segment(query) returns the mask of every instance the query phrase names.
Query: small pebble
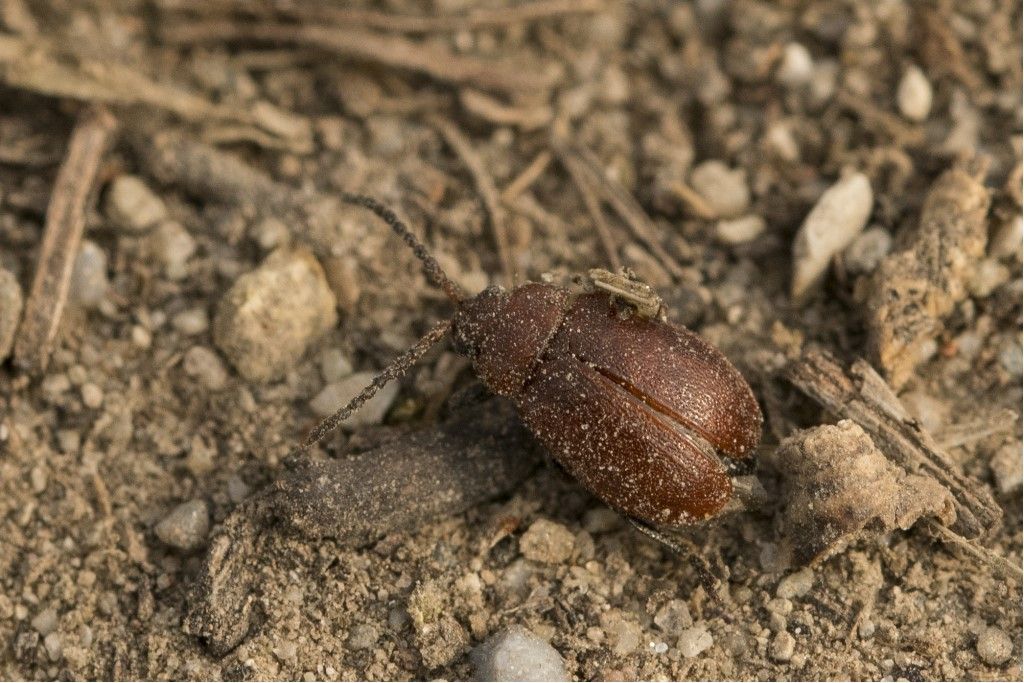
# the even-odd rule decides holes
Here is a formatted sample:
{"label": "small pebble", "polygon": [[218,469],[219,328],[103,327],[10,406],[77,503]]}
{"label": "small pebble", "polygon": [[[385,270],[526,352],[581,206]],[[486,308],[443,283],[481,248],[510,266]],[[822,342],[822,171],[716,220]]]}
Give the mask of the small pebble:
{"label": "small pebble", "polygon": [[41,493],[46,490],[47,482],[47,478],[45,470],[39,466],[34,466],[30,472],[30,481],[33,491],[37,494]]}
{"label": "small pebble", "polygon": [[950,408],[947,402],[919,390],[915,390],[900,395],[899,400],[906,409],[910,416],[918,420],[923,428],[930,433],[935,433],[948,423],[950,415]]}
{"label": "small pebble", "polygon": [[787,631],[781,630],[776,634],[771,643],[770,648],[770,655],[773,660],[779,662],[787,662],[791,660],[794,654],[796,642],[794,636]]}
{"label": "small pebble", "polygon": [[131,330],[131,339],[133,344],[140,349],[148,349],[152,342],[152,335],[146,328],[140,325],[134,325]]}
{"label": "small pebble", "polygon": [[167,217],[167,209],[162,199],[151,191],[142,179],[135,176],[123,175],[113,180],[107,192],[106,211],[108,218],[118,227],[130,232],[139,233],[152,227]]}
{"label": "small pebble", "polygon": [[62,643],[61,638],[59,633],[55,632],[48,635],[44,638],[44,646],[47,652],[49,659],[54,662],[58,661],[61,657],[63,653]]}
{"label": "small pebble", "polygon": [[891,235],[883,228],[875,226],[869,228],[855,238],[843,253],[844,262],[850,274],[868,274],[873,272],[892,248],[893,241]]}
{"label": "small pebble", "polygon": [[985,663],[991,666],[998,666],[1004,664],[1011,656],[1013,649],[1012,640],[1002,631],[993,627],[988,627],[979,635],[976,646],[978,654]]}
{"label": "small pebble", "polygon": [[58,625],[58,616],[56,610],[52,608],[48,608],[40,613],[31,620],[31,625],[40,635],[45,637],[55,631]]}
{"label": "small pebble", "polygon": [[103,404],[104,396],[102,389],[97,385],[91,382],[86,382],[81,388],[81,395],[83,403],[87,408],[94,409],[100,408]]}
{"label": "small pebble", "polygon": [[494,635],[481,645],[474,649],[471,655],[475,680],[482,681],[570,681],[562,656],[547,642],[521,626],[513,626]]}
{"label": "small pebble", "polygon": [[597,534],[606,533],[623,527],[623,520],[622,515],[608,507],[602,506],[596,508],[592,508],[586,511],[582,520],[582,525],[585,530],[592,534]]}
{"label": "small pebble", "polygon": [[617,656],[625,656],[637,650],[640,645],[643,633],[641,627],[635,622],[630,619],[625,618],[619,610],[612,610],[601,615],[601,626],[608,644],[613,654]]}
{"label": "small pebble", "polygon": [[865,227],[873,206],[873,194],[867,177],[861,173],[854,173],[841,179],[824,192],[807,216],[794,240],[794,271],[791,290],[792,297],[796,300],[802,300],[825,273],[834,255],[847,247]]}
{"label": "small pebble", "polygon": [[240,503],[248,497],[251,489],[238,475],[233,475],[227,479],[227,489],[228,495],[231,501],[236,504]]}
{"label": "small pebble", "polygon": [[323,270],[313,255],[306,249],[286,249],[273,252],[259,268],[238,278],[218,304],[213,324],[214,342],[244,378],[254,382],[263,382],[281,377],[296,364],[311,342],[336,324],[335,298],[326,282]]}
{"label": "small pebble", "polygon": [[870,619],[866,619],[860,623],[858,627],[858,634],[861,639],[870,639],[875,634],[876,626],[874,622]]}
{"label": "small pebble", "polygon": [[287,245],[290,239],[290,232],[286,224],[276,217],[267,217],[256,222],[250,229],[250,234],[252,238],[263,250],[268,252],[280,247]]}
{"label": "small pebble", "polygon": [[108,264],[106,252],[94,242],[90,240],[83,240],[73,268],[69,293],[71,299],[87,309],[97,308],[106,298],[110,287],[107,273]]}
{"label": "small pebble", "polygon": [[1015,440],[1005,444],[992,455],[989,465],[994,477],[997,488],[1001,494],[1005,495],[1021,488],[1022,482],[1022,460],[1021,456],[1022,448],[1021,441]]}
{"label": "small pebble", "polygon": [[574,536],[565,526],[545,519],[537,519],[524,533],[520,539],[519,549],[525,558],[542,563],[559,564],[569,559],[572,553],[574,545]]}
{"label": "small pebble", "polygon": [[1002,259],[1013,258],[1018,261],[1020,260],[1024,243],[1024,220],[1019,214],[997,225],[988,246],[989,255]]}
{"label": "small pebble", "polygon": [[776,75],[781,84],[791,87],[797,87],[808,83],[812,77],[814,70],[814,64],[813,59],[806,47],[799,43],[791,42],[785,46],[779,68]]}
{"label": "small pebble", "polygon": [[720,218],[732,218],[740,215],[748,208],[750,201],[750,192],[746,182],[745,171],[741,169],[731,169],[724,163],[718,160],[708,160],[695,167],[691,173],[690,180],[693,189],[703,197]]}
{"label": "small pebble", "polygon": [[348,646],[355,650],[364,650],[373,648],[377,644],[379,637],[378,631],[374,626],[367,624],[357,624],[351,630],[348,639]]}
{"label": "small pebble", "polygon": [[200,547],[205,540],[209,529],[209,515],[206,503],[200,499],[195,499],[181,504],[171,511],[169,515],[156,525],[155,532],[158,538],[167,545],[183,550],[192,550]]}
{"label": "small pebble", "polygon": [[[326,385],[310,402],[310,407],[318,416],[325,417],[331,415],[350,401],[372,382],[375,374],[370,372],[358,372],[339,381]],[[350,429],[377,424],[383,420],[399,392],[399,384],[392,382],[382,388],[353,414],[341,423],[342,428]]]}
{"label": "small pebble", "polygon": [[806,567],[789,575],[781,580],[778,585],[776,591],[776,597],[789,600],[795,597],[800,597],[805,595],[811,590],[814,580],[814,576],[813,571]]}
{"label": "small pebble", "polygon": [[1022,358],[1022,346],[1019,340],[1008,339],[1000,347],[998,354],[1000,364],[1007,373],[1019,381],[1024,371],[1024,358]]}
{"label": "small pebble", "polygon": [[932,106],[933,92],[931,83],[921,69],[915,65],[911,65],[904,73],[898,85],[896,97],[898,107],[903,116],[909,120],[916,122],[924,121],[928,116]]}
{"label": "small pebble", "polygon": [[21,288],[15,276],[8,270],[0,268],[0,364],[5,360],[12,350],[16,331],[20,320],[23,304],[23,297]]}
{"label": "small pebble", "polygon": [[672,599],[660,608],[653,618],[654,623],[660,630],[668,635],[674,635],[679,634],[685,629],[693,625],[693,621],[687,603],[680,599]]}
{"label": "small pebble", "polygon": [[155,256],[164,266],[164,272],[170,279],[177,280],[184,278],[188,274],[187,267],[188,260],[195,254],[197,247],[195,240],[183,225],[175,221],[164,221],[153,231],[151,247]]}
{"label": "small pebble", "polygon": [[227,371],[219,356],[213,350],[203,346],[193,346],[185,354],[182,361],[182,368],[187,375],[198,380],[202,386],[211,391],[219,391],[225,387],[228,377]]}
{"label": "small pebble", "polygon": [[757,215],[748,215],[733,219],[718,221],[715,230],[715,236],[717,240],[725,244],[734,245],[742,244],[753,240],[765,231],[766,225],[764,219]]}
{"label": "small pebble", "polygon": [[180,312],[171,319],[172,326],[178,331],[186,335],[196,335],[204,333],[209,328],[209,318],[205,309],[200,307],[197,307]]}
{"label": "small pebble", "polygon": [[1011,275],[1007,267],[994,258],[985,258],[976,265],[974,273],[968,283],[968,289],[974,298],[985,298],[992,294],[999,286],[1010,279]]}
{"label": "small pebble", "polygon": [[697,656],[711,647],[714,642],[710,633],[703,625],[698,625],[684,630],[680,635],[677,646],[681,654],[687,658],[692,658]]}
{"label": "small pebble", "polygon": [[320,356],[320,366],[321,374],[325,382],[329,384],[339,381],[353,374],[353,368],[351,362],[340,349],[334,348],[328,348],[323,351]]}

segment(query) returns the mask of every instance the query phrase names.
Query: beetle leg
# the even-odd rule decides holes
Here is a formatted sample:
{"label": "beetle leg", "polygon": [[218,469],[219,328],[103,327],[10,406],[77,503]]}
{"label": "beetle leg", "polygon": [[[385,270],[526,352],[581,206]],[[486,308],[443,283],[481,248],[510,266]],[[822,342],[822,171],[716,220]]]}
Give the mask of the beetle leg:
{"label": "beetle leg", "polygon": [[626,517],[635,528],[648,537],[664,545],[678,555],[688,560],[696,572],[701,583],[708,595],[716,601],[723,601],[722,582],[713,572],[708,564],[701,556],[695,545],[687,539],[679,538],[674,538],[663,532],[658,530],[644,522],[631,517]]}

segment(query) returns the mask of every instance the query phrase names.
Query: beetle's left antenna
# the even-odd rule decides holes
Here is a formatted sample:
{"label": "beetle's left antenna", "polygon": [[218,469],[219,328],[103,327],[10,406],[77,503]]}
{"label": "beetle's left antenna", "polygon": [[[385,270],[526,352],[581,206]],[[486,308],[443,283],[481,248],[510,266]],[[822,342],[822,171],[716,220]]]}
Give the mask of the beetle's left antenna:
{"label": "beetle's left antenna", "polygon": [[428,279],[433,285],[442,289],[453,302],[460,303],[465,298],[465,294],[459,285],[449,278],[438,262],[430,253],[427,248],[398,217],[393,210],[373,198],[362,195],[342,192],[341,199],[347,203],[360,206],[371,211],[383,220],[412,250],[415,255],[422,263]]}
{"label": "beetle's left antenna", "polygon": [[319,423],[300,446],[290,453],[289,457],[297,455],[319,442],[342,423],[347,418],[389,382],[402,376],[433,346],[446,334],[451,326],[452,321],[448,319],[437,324],[413,346],[397,358],[375,377],[372,382],[347,404]]}

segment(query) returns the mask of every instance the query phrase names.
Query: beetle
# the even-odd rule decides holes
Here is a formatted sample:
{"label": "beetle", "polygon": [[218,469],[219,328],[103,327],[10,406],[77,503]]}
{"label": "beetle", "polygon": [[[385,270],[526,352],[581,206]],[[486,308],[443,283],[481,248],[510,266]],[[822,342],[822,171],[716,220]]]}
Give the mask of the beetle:
{"label": "beetle", "polygon": [[422,263],[429,282],[443,290],[456,305],[454,317],[439,324],[377,376],[356,398],[316,426],[297,453],[320,441],[386,383],[404,374],[427,350],[450,332],[457,351],[469,357],[477,375],[491,391],[512,400],[525,424],[550,454],[590,492],[658,538],[656,528],[679,529],[712,518],[732,499],[733,485],[721,456],[747,458],[760,442],[763,415],[749,385],[722,353],[692,331],[666,321],[659,301],[647,285],[602,271],[592,271],[593,291],[578,292],[551,284],[530,282],[508,290],[493,286],[472,297],[465,294],[394,212],[379,202],[363,195],[343,194],[343,201],[371,210],[405,241]]}

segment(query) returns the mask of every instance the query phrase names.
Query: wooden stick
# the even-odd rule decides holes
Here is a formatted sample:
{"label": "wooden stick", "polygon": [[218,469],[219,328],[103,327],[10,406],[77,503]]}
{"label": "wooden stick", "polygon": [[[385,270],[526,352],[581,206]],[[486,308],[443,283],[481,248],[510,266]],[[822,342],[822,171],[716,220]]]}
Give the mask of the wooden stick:
{"label": "wooden stick", "polygon": [[498,192],[492,177],[469,141],[455,125],[443,118],[433,117],[431,121],[469,170],[489,217],[506,284],[513,287],[515,283],[515,264],[509,244],[505,211],[499,200]]}
{"label": "wooden stick", "polygon": [[501,201],[507,205],[514,204],[517,198],[533,184],[547,168],[552,158],[551,153],[546,150],[540,152],[520,174],[509,183],[501,194]]}
{"label": "wooden stick", "polygon": [[561,160],[576,185],[595,227],[609,264],[613,271],[618,272],[621,268],[621,261],[618,255],[617,247],[610,228],[604,216],[599,199],[594,189],[589,182],[585,169],[581,168],[578,160],[568,155],[563,155]]}
{"label": "wooden stick", "polygon": [[440,46],[430,45],[372,31],[317,25],[300,25],[269,23],[241,24],[235,21],[187,22],[171,24],[162,31],[162,40],[172,44],[221,43],[228,41],[263,41],[311,46],[351,59],[358,59],[425,74],[441,82],[473,85],[482,89],[506,93],[541,92],[549,90],[560,76],[557,64],[522,64],[506,59],[500,61],[459,54]]}
{"label": "wooden stick", "polygon": [[113,116],[100,106],[83,111],[71,136],[66,156],[57,176],[48,206],[43,238],[32,285],[14,347],[15,364],[27,371],[42,372],[46,367],[67,298],[73,268],[85,226],[85,213],[102,157],[106,151],[117,123]]}

